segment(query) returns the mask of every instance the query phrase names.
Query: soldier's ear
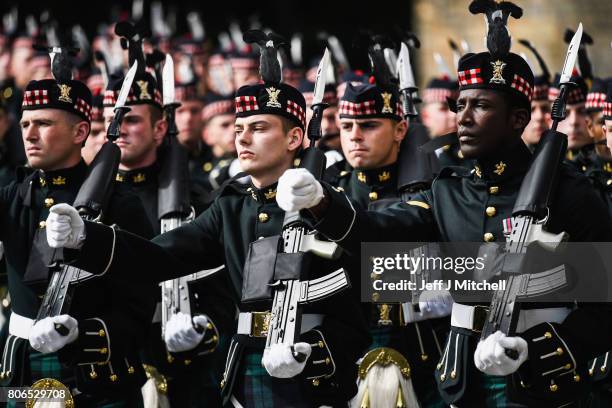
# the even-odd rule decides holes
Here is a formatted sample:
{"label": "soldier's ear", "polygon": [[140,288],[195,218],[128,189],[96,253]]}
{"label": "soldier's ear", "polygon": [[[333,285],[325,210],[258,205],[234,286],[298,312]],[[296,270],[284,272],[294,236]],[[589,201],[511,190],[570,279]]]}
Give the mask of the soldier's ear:
{"label": "soldier's ear", "polygon": [[512,126],[514,130],[522,132],[529,122],[531,118],[531,114],[527,109],[521,108],[516,108],[512,116],[513,120]]}
{"label": "soldier's ear", "polygon": [[75,144],[83,145],[85,142],[90,132],[90,123],[86,121],[81,121],[75,124],[75,138],[74,140]]}
{"label": "soldier's ear", "polygon": [[288,147],[290,151],[293,151],[300,147],[302,144],[304,133],[302,129],[298,127],[295,127],[290,130],[288,135],[289,137],[289,141]]}
{"label": "soldier's ear", "polygon": [[403,140],[406,134],[408,127],[409,126],[407,121],[405,120],[401,120],[396,124],[395,129],[394,140],[400,142]]}

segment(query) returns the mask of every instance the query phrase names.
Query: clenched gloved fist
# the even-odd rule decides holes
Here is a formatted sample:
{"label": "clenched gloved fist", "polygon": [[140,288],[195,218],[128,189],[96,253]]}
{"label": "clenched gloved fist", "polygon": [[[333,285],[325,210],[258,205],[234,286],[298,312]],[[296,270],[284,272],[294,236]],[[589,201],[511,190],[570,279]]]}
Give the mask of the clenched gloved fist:
{"label": "clenched gloved fist", "polygon": [[[78,321],[69,315],[58,315],[60,316],[47,317],[37,322],[32,326],[29,337],[29,341],[32,348],[42,353],[52,353],[57,351],[78,338]],[[68,334],[64,335],[60,334],[55,327],[55,324],[60,324],[68,330]]]}
{"label": "clenched gloved fist", "polygon": [[[166,325],[164,334],[167,350],[171,352],[184,352],[196,348],[205,336],[206,328],[208,321],[208,317],[204,315],[198,315],[193,317],[181,312],[171,316]],[[196,330],[197,326],[200,330]]]}
{"label": "clenched gloved fist", "polygon": [[316,206],[324,196],[322,185],[316,179],[308,170],[302,168],[286,170],[280,178],[278,182],[276,199],[279,207],[288,212],[293,212]]}
{"label": "clenched gloved fist", "polygon": [[[505,376],[514,373],[527,360],[528,354],[528,344],[522,337],[508,337],[499,330],[487,337],[484,341],[480,341],[474,355],[474,363],[479,370],[490,375]],[[509,357],[506,353],[506,348],[518,351],[518,358],[515,360]]]}
{"label": "clenched gloved fist", "polygon": [[[285,344],[273,344],[270,348],[266,348],[262,360],[262,364],[266,369],[270,376],[278,378],[291,378],[299,374],[304,370],[307,360],[310,355],[312,350],[310,344],[301,342],[293,344],[293,351],[291,345]],[[301,362],[297,361],[293,354],[294,352],[303,354],[307,357]]]}
{"label": "clenched gloved fist", "polygon": [[53,248],[68,248],[77,249],[81,247],[85,239],[85,227],[84,222],[75,208],[65,203],[57,204],[50,208],[50,213],[46,221],[46,233],[49,246]]}

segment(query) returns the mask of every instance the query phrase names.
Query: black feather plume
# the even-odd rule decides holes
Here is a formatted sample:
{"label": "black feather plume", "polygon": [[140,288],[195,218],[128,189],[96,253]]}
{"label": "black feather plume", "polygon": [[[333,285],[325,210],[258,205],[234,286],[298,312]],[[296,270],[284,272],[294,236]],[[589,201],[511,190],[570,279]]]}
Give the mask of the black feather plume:
{"label": "black feather plume", "polygon": [[266,83],[279,84],[282,79],[281,67],[277,57],[279,46],[286,45],[284,39],[280,36],[271,32],[266,34],[266,33],[260,30],[248,30],[243,35],[243,41],[249,44],[256,43],[260,49],[260,73],[262,80]]}
{"label": "black feather plume", "polygon": [[59,82],[69,82],[72,78],[72,72],[74,65],[74,60],[79,50],[78,48],[71,46],[60,46],[50,47],[35,45],[33,48],[39,51],[45,51],[49,53],[51,60],[51,71],[55,80]]}
{"label": "black feather plume", "polygon": [[546,78],[547,81],[550,81],[550,72],[545,62],[539,53],[528,40],[524,39],[519,39],[518,42],[526,47],[533,53],[537,60],[540,66],[542,72],[542,76]]}
{"label": "black feather plume", "polygon": [[368,54],[370,59],[372,74],[374,77],[377,85],[384,88],[395,86],[395,79],[389,69],[384,56],[384,48],[394,48],[394,44],[387,38],[382,36],[374,36],[368,48]]}
{"label": "black feather plume", "polygon": [[522,16],[522,9],[511,2],[502,1],[500,4],[493,0],[473,0],[469,7],[471,14],[485,14],[488,28],[487,37],[487,47],[491,55],[495,58],[503,58],[509,53],[511,44],[511,37],[507,27],[508,18],[511,16],[518,19]]}
{"label": "black feather plume", "polygon": [[134,61],[138,61],[137,73],[141,74],[145,72],[146,64],[142,46],[142,42],[146,35],[146,33],[131,23],[123,21],[124,22],[118,22],[115,26],[115,34],[123,38],[121,40],[122,47],[127,48],[129,56],[129,66],[133,65]]}

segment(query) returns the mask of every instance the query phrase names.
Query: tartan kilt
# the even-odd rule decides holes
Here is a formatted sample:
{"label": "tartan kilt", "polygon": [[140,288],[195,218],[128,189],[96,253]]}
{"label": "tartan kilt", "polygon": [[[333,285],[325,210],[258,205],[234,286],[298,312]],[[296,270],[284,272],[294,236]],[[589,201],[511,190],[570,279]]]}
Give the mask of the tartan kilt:
{"label": "tartan kilt", "polygon": [[[52,378],[61,382],[72,391],[76,385],[76,380],[73,369],[61,363],[57,353],[52,353],[44,354],[36,351],[29,348],[29,360],[31,380],[31,384],[23,384],[23,386],[30,386],[35,382],[44,378]],[[81,394],[73,397],[76,407],[81,408],[143,408],[142,396],[139,388],[135,390],[134,395],[125,399],[117,400],[105,399],[101,400],[97,397],[94,401],[89,395]],[[8,402],[7,408],[20,408],[25,406],[25,403]]]}
{"label": "tartan kilt", "polygon": [[282,379],[271,377],[262,365],[261,360],[264,352],[247,348],[244,353],[238,370],[236,382],[232,394],[240,403],[245,408],[283,408],[287,407],[298,408],[309,408],[313,406],[308,401],[304,401],[304,397],[300,387],[299,380],[291,379]]}

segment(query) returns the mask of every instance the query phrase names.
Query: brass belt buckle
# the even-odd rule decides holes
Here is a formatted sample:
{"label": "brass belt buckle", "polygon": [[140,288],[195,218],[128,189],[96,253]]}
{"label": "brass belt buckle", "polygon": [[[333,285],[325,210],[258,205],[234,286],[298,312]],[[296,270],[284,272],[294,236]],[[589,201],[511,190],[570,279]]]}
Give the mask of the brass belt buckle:
{"label": "brass belt buckle", "polygon": [[44,378],[35,382],[31,387],[38,397],[39,398],[28,398],[25,404],[26,408],[33,408],[38,401],[43,402],[57,401],[57,405],[53,402],[53,406],[58,406],[65,408],[74,408],[74,401],[71,393],[68,387],[58,380],[51,378]]}
{"label": "brass belt buckle", "polygon": [[481,332],[487,319],[489,307],[478,305],[474,307],[473,320],[472,327],[472,331],[479,333]]}
{"label": "brass belt buckle", "polygon": [[269,329],[270,317],[270,312],[252,312],[251,327],[251,337],[266,337]]}

